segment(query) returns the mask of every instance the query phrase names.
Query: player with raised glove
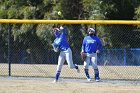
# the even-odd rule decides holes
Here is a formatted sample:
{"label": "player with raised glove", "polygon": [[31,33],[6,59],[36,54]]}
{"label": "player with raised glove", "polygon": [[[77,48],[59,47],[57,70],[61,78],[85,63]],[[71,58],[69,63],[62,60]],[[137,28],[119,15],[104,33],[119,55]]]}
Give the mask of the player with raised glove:
{"label": "player with raised glove", "polygon": [[55,45],[58,47],[59,47],[60,55],[59,53],[58,62],[57,68],[56,75],[54,82],[57,82],[59,78],[61,71],[63,65],[65,61],[66,59],[66,61],[68,64],[68,65],[71,69],[75,68],[77,71],[78,73],[79,71],[79,69],[77,65],[75,64],[73,64],[72,53],[71,49],[67,41],[66,34],[67,29],[62,27],[62,26],[59,28],[55,28],[53,31],[56,38],[55,39],[52,45],[53,46],[56,48]]}

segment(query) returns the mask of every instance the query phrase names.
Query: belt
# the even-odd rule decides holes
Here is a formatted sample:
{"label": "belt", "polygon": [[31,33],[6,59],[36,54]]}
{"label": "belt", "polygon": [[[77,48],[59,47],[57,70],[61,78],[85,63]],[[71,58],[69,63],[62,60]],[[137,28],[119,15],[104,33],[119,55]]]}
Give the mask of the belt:
{"label": "belt", "polygon": [[85,52],[91,54],[93,53],[97,53],[95,52]]}
{"label": "belt", "polygon": [[61,50],[61,51],[65,51],[69,48],[64,48],[62,49]]}

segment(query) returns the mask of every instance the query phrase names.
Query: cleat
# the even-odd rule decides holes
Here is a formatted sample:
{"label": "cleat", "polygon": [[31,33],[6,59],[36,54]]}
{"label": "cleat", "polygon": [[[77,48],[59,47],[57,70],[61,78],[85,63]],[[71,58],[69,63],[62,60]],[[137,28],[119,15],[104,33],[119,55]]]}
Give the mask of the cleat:
{"label": "cleat", "polygon": [[77,64],[75,64],[75,67],[77,71],[77,73],[80,73],[80,70]]}
{"label": "cleat", "polygon": [[92,80],[89,78],[86,80],[89,82]]}
{"label": "cleat", "polygon": [[97,79],[94,81],[98,82],[101,80]]}
{"label": "cleat", "polygon": [[100,78],[98,77],[96,77],[95,81],[98,82],[100,81]]}
{"label": "cleat", "polygon": [[54,80],[53,83],[57,83],[58,81],[59,80]]}

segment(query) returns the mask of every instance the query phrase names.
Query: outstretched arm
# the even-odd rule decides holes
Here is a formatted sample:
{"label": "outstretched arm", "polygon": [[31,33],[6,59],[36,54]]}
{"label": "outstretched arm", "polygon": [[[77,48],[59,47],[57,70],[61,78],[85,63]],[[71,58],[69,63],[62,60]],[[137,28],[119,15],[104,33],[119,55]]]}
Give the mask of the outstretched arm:
{"label": "outstretched arm", "polygon": [[67,28],[62,26],[60,26],[60,30],[63,34],[67,34]]}

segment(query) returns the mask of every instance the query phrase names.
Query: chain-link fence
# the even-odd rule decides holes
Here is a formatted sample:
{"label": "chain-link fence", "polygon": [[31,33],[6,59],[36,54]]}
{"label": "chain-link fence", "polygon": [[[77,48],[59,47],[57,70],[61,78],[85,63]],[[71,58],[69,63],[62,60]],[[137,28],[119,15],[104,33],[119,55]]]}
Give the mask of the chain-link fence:
{"label": "chain-link fence", "polygon": [[[87,30],[90,26],[96,29],[96,34],[101,40],[103,45],[103,49],[102,50],[98,55],[98,62],[100,74],[101,79],[124,79],[139,80],[140,78],[140,31],[138,27],[138,25],[108,25],[110,24],[104,25],[91,25],[81,24],[73,25],[75,24],[71,24],[67,25],[62,25],[68,28],[67,37],[68,41],[72,50],[74,63],[78,64],[80,68],[81,72],[76,74],[75,70],[72,70],[68,67],[66,61],[62,69],[61,76],[61,77],[66,78],[85,78],[85,76],[83,66],[83,62],[81,59],[80,55],[81,47],[83,39],[87,34]],[[58,27],[61,25],[59,24],[0,24],[0,76],[21,76],[44,77],[54,77],[55,75],[58,58],[59,53],[55,53],[52,49],[51,43],[52,43],[55,38],[53,35],[52,30],[54,27]],[[89,67],[90,72],[93,76],[93,71]]]}

